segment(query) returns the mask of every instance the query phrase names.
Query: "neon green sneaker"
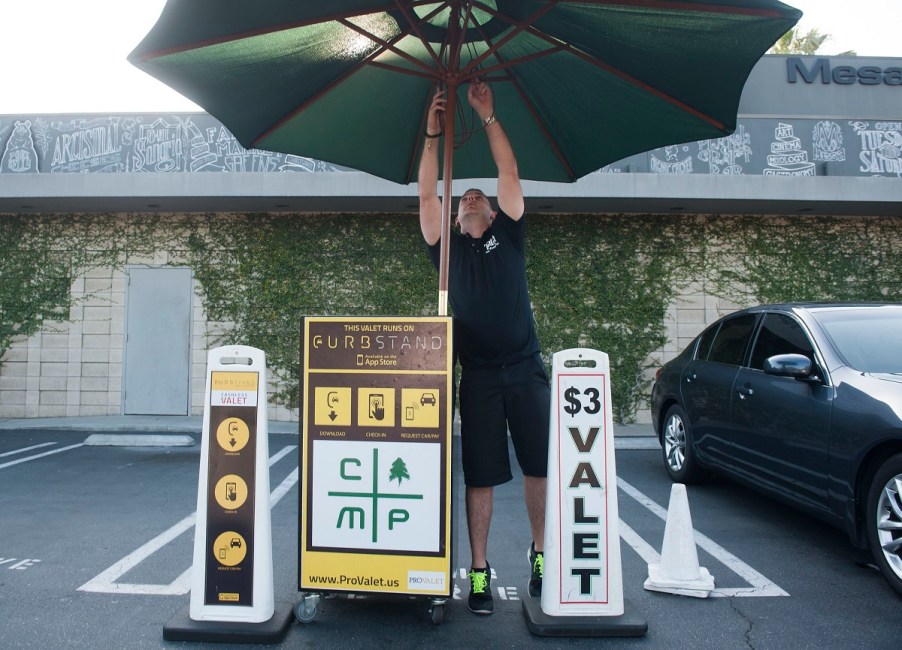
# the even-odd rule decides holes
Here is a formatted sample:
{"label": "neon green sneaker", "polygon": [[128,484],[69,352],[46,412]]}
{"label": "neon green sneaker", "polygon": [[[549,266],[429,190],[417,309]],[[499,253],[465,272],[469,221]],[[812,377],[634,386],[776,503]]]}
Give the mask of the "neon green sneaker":
{"label": "neon green sneaker", "polygon": [[528,595],[532,597],[540,597],[542,592],[542,586],[544,567],[544,553],[535,551],[534,543],[531,543],[528,553],[528,559],[531,569],[531,576],[528,583]]}
{"label": "neon green sneaker", "polygon": [[484,569],[477,570],[471,569],[469,574],[471,590],[468,599],[468,606],[469,610],[477,614],[484,615],[491,615],[494,611],[494,606],[490,583],[491,583],[491,570],[487,562]]}

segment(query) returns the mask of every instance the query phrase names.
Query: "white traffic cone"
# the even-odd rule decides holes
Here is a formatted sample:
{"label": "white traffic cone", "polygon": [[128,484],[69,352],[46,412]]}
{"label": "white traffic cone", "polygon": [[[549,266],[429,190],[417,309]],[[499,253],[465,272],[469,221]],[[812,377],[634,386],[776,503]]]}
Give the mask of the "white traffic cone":
{"label": "white traffic cone", "polygon": [[706,598],[714,588],[714,579],[706,569],[699,566],[698,558],[685,485],[676,483],[672,487],[665,529],[660,565],[648,565],[649,578],[644,583],[644,589],[702,598]]}

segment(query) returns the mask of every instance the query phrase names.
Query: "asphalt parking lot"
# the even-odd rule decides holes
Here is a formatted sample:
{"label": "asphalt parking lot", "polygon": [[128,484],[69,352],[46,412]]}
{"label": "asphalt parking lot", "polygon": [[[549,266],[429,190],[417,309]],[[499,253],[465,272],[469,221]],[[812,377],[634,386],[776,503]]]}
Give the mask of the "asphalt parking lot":
{"label": "asphalt parking lot", "polygon": [[[648,621],[645,637],[598,640],[542,638],[529,634],[522,612],[528,568],[525,560],[529,534],[518,480],[497,490],[489,557],[495,571],[496,614],[489,619],[471,615],[460,598],[448,603],[442,625],[432,625],[424,598],[340,597],[323,600],[312,623],[293,622],[281,648],[411,647],[545,647],[742,648],[896,648],[902,635],[902,603],[876,571],[858,565],[844,534],[731,483],[715,481],[688,489],[700,563],[715,576],[716,590],[705,600],[645,591],[646,563],[658,561],[671,488],[652,438],[618,439],[617,457],[624,595],[636,611]],[[85,446],[85,431],[0,430],[0,648],[167,648],[204,645],[163,641],[162,628],[188,601],[200,446],[172,447]],[[270,433],[273,544],[276,601],[297,602],[297,435]],[[458,583],[466,595],[465,567],[469,560],[460,507],[456,526]]]}

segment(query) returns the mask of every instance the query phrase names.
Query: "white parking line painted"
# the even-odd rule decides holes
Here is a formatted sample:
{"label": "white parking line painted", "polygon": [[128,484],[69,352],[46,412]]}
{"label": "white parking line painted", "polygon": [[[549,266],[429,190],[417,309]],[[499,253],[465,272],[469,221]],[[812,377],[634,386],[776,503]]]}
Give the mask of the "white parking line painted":
{"label": "white parking line painted", "polygon": [[0,469],[2,469],[22,463],[38,459],[47,456],[63,452],[83,446],[83,442],[73,445],[53,450],[31,456],[0,464]]}
{"label": "white parking line painted", "polygon": [[[191,566],[169,584],[144,584],[116,583],[117,580],[159,550],[194,526],[196,522],[196,511],[134,551],[83,585],[77,590],[98,593],[111,593],[149,595],[182,595],[190,592],[191,580]],[[299,471],[296,467],[270,495],[270,508],[274,507],[299,479]],[[268,459],[270,468],[298,446],[290,444]]]}
{"label": "white parking line painted", "polygon": [[[789,594],[750,566],[703,534],[694,529],[695,543],[748,583],[751,587],[731,588],[716,588],[711,592],[710,597],[776,597],[789,596]],[[660,563],[660,555],[638,535],[621,521],[621,536],[648,564]],[[667,510],[656,503],[637,489],[622,479],[618,477],[618,487],[654,514],[666,522]]]}
{"label": "white parking line painted", "polygon": [[621,519],[619,520],[620,530],[620,537],[639,554],[642,559],[648,564],[660,564],[660,554],[637,533]]}
{"label": "white parking line painted", "polygon": [[280,460],[293,450],[297,448],[296,444],[295,445],[287,446],[272,456],[269,461],[269,466],[271,467]]}
{"label": "white parking line painted", "polygon": [[172,591],[173,587],[182,577],[178,578],[171,585],[117,584],[116,580],[145,560],[151,555],[175,539],[195,525],[196,511],[111,566],[96,577],[79,587],[79,591],[111,593],[119,593],[169,595],[187,593],[187,591]]}
{"label": "white parking line painted", "polygon": [[[196,518],[196,512],[182,520],[80,587],[79,591],[152,595],[182,595],[190,592],[191,578],[191,566],[171,583],[166,585],[117,583],[116,580],[145,560],[154,553],[194,526]],[[730,588],[717,588],[710,593],[711,597],[762,597],[789,596],[789,594],[735,556],[698,531],[694,531],[696,543],[715,558],[749,583],[750,587]],[[620,519],[620,536],[648,564],[660,563],[660,554],[628,525]],[[618,478],[618,487],[654,514],[666,522],[667,511],[637,489],[622,479]],[[297,466],[270,494],[270,508],[274,507],[291,489],[300,478]],[[298,446],[287,446],[269,459],[270,468]]]}
{"label": "white parking line painted", "polygon": [[47,442],[20,449],[2,453],[0,453],[0,457],[4,457],[18,454],[33,450],[34,449],[41,448],[54,445],[59,443],[53,442]]}
{"label": "white parking line painted", "polygon": [[270,508],[273,508],[297,482],[299,479],[299,468],[296,467],[282,482],[276,489],[271,492],[270,499]]}

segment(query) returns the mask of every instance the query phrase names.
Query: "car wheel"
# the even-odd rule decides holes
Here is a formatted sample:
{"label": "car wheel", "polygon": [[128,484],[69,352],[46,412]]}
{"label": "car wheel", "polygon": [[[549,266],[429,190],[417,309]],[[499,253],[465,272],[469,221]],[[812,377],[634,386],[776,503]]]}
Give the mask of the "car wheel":
{"label": "car wheel", "polygon": [[703,473],[695,457],[690,427],[684,410],[678,405],[673,405],[666,413],[662,434],[662,445],[665,467],[670,477],[674,482],[689,483],[696,483],[703,477]]}
{"label": "car wheel", "polygon": [[872,479],[868,493],[866,519],[869,543],[873,557],[884,576],[894,590],[902,596],[902,454],[896,454],[882,464]]}

